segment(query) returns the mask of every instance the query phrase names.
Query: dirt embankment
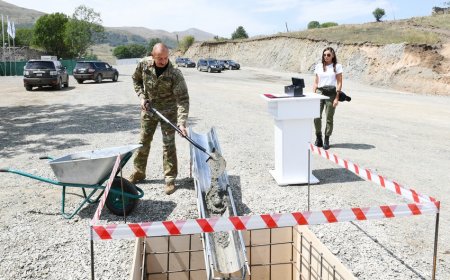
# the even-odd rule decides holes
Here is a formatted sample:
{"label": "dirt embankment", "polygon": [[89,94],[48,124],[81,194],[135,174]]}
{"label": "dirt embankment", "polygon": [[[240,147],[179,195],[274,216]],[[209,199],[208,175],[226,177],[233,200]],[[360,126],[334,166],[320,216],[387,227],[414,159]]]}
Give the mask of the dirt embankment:
{"label": "dirt embankment", "polygon": [[275,70],[290,71],[302,73],[312,73],[315,65],[320,59],[322,51],[325,47],[330,46],[336,50],[339,62],[343,64],[345,78],[370,84],[400,90],[426,94],[450,95],[450,43],[435,46],[398,44],[376,45],[367,43],[361,44],[348,44],[295,38],[284,36],[275,36],[234,42],[207,42],[197,43],[190,47],[185,56],[195,59],[210,57],[221,59],[232,59],[238,61],[244,66],[270,68]]}

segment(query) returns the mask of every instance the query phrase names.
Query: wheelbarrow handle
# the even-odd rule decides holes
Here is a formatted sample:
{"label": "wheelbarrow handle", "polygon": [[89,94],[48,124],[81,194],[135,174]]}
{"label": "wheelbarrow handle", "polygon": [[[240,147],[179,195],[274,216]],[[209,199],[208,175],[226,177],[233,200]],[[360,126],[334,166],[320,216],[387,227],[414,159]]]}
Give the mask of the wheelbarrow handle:
{"label": "wheelbarrow handle", "polygon": [[150,105],[149,110],[150,111],[154,113],[168,124],[173,128],[183,137],[187,140],[193,145],[197,148],[205,153],[209,156],[212,157],[208,151],[203,147],[197,143],[191,138],[187,135],[184,135],[180,128],[171,122],[163,115],[158,111],[152,107]]}
{"label": "wheelbarrow handle", "polygon": [[40,156],[39,159],[41,160],[48,159],[53,160],[53,157],[47,156]]}

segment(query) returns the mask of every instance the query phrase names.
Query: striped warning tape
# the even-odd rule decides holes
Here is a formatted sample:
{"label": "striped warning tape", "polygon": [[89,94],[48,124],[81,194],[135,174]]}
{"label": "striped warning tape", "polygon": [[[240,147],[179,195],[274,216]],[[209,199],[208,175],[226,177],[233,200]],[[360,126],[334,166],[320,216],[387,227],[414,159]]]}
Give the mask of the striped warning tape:
{"label": "striped warning tape", "polygon": [[117,171],[120,164],[121,158],[120,160],[120,155],[118,155],[109,178],[103,194],[101,198],[95,213],[93,217],[90,222],[90,225],[94,225],[94,224],[98,223],[103,208],[105,204],[106,200],[107,197]]}
{"label": "striped warning tape", "polygon": [[133,239],[137,237],[164,236],[240,230],[248,230],[294,226],[299,225],[312,225],[343,222],[369,220],[430,214],[438,213],[440,208],[440,202],[431,197],[420,194],[380,175],[368,169],[363,168],[349,161],[341,159],[336,155],[315,146],[311,145],[310,150],[330,160],[363,178],[414,202],[409,204],[391,205],[342,209],[284,213],[244,216],[222,217],[216,217],[205,219],[193,219],[173,221],[166,221],[118,224],[96,225],[103,206],[98,208],[96,214],[91,222],[92,232],[90,236],[93,240],[128,239]]}
{"label": "striped warning tape", "polygon": [[377,219],[412,216],[437,213],[438,209],[434,203],[421,204],[411,203],[412,204],[395,205],[329,210],[299,212],[280,214],[272,214],[245,216],[221,217],[217,217],[205,219],[193,219],[174,221],[164,221],[122,224],[92,225],[93,232],[92,239],[97,240],[124,239],[133,239],[137,237],[167,236],[238,230],[248,230],[270,228],[286,227],[300,225],[314,225],[341,222],[370,220]]}
{"label": "striped warning tape", "polygon": [[363,168],[347,160],[339,158],[338,156],[328,151],[318,147],[311,144],[309,149],[314,153],[315,153],[327,159],[352,172],[365,180],[370,181],[405,198],[416,203],[438,203],[436,199],[432,197],[420,194],[413,189],[409,189],[392,180],[390,180],[376,173],[369,169]]}

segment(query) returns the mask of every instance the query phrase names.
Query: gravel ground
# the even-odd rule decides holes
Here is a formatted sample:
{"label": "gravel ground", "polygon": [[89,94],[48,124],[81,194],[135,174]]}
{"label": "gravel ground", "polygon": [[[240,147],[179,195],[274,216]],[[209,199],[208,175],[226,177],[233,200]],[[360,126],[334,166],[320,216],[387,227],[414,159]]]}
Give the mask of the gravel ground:
{"label": "gravel ground", "polygon": [[[376,88],[344,80],[344,90],[354,99],[349,103],[341,103],[337,110],[331,152],[425,194],[438,198],[442,203],[439,236],[437,279],[450,278],[449,189],[450,145],[450,97],[418,95]],[[43,155],[60,156],[75,152],[137,143],[139,134],[138,101],[133,92],[130,75],[134,67],[120,66],[119,82],[89,83],[79,85],[71,78],[71,87],[60,91],[46,90],[25,91],[20,77],[0,77],[0,166],[18,169],[45,177],[54,178],[48,163],[38,159]],[[226,71],[219,74],[200,73],[194,69],[182,69],[187,81],[191,98],[190,124],[196,132],[206,133],[212,125],[216,128],[239,213],[243,215],[307,210],[307,186],[277,186],[268,171],[274,167],[274,127],[265,102],[260,95],[264,93],[281,93],[294,74],[245,67],[239,71]],[[0,279],[90,279],[90,253],[88,235],[88,225],[97,205],[84,207],[73,219],[67,220],[59,215],[61,195],[59,187],[11,174],[1,173],[0,177],[2,197],[0,208],[0,250],[2,254],[0,265]],[[330,249],[360,279],[431,279],[435,216],[418,216],[414,217],[316,226],[310,227]],[[193,182],[189,177],[189,143],[177,137],[179,160],[179,188],[171,197],[163,193],[161,137],[157,132],[149,161],[148,178],[141,186],[146,194],[128,221],[149,221],[196,218],[197,212]],[[404,203],[402,199],[317,156],[313,156],[313,173],[322,183],[311,187],[311,210]],[[114,240],[95,242],[95,279],[129,279],[134,241]],[[74,207],[80,200],[80,191],[72,188],[67,198],[66,208]],[[105,209],[102,219],[106,221],[120,221]],[[309,91],[312,84],[312,75],[302,75]],[[132,167],[130,163],[125,166],[124,175],[129,176]]]}

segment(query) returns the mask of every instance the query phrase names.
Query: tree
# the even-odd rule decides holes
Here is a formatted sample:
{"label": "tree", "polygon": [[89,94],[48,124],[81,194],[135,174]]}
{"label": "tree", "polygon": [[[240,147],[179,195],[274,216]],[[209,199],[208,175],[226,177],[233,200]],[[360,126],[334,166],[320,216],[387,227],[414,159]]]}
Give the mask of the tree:
{"label": "tree", "polygon": [[319,22],[317,21],[312,21],[308,23],[307,28],[310,29],[320,28],[321,27]]}
{"label": "tree", "polygon": [[43,49],[50,55],[55,55],[58,57],[65,57],[70,56],[70,52],[64,40],[65,36],[65,27],[69,20],[67,16],[61,13],[54,13],[42,16],[37,20],[33,30],[33,37],[32,41],[34,45]]}
{"label": "tree", "polygon": [[326,28],[336,26],[338,26],[338,23],[332,22],[327,22],[323,23],[319,26],[321,26],[321,28]]}
{"label": "tree", "polygon": [[138,44],[129,44],[131,45],[124,46],[120,46],[116,47],[113,51],[113,55],[117,58],[119,59],[130,58],[137,58],[142,57],[146,55],[146,47]]}
{"label": "tree", "polygon": [[114,56],[119,59],[129,58],[131,57],[130,54],[129,50],[127,46],[119,46],[115,48],[114,47],[113,54]]}
{"label": "tree", "polygon": [[30,46],[32,43],[33,33],[33,29],[29,28],[21,28],[16,30],[16,34],[15,41],[16,46]]}
{"label": "tree", "polygon": [[376,8],[373,12],[373,16],[374,16],[377,22],[381,22],[381,18],[385,15],[385,10],[380,8]]}
{"label": "tree", "polygon": [[245,39],[249,37],[247,33],[244,28],[245,27],[239,26],[232,34],[231,39]]}
{"label": "tree", "polygon": [[188,35],[188,36],[183,37],[179,45],[179,49],[183,52],[186,52],[189,48],[195,41],[195,38],[192,36]]}
{"label": "tree", "polygon": [[95,12],[94,10],[83,5],[81,5],[75,9],[71,19],[69,21],[66,26],[65,35],[65,40],[70,49],[70,52],[74,54],[77,57],[82,57],[86,55],[88,49],[97,42],[104,38],[104,27],[101,25],[102,21],[99,13]]}

